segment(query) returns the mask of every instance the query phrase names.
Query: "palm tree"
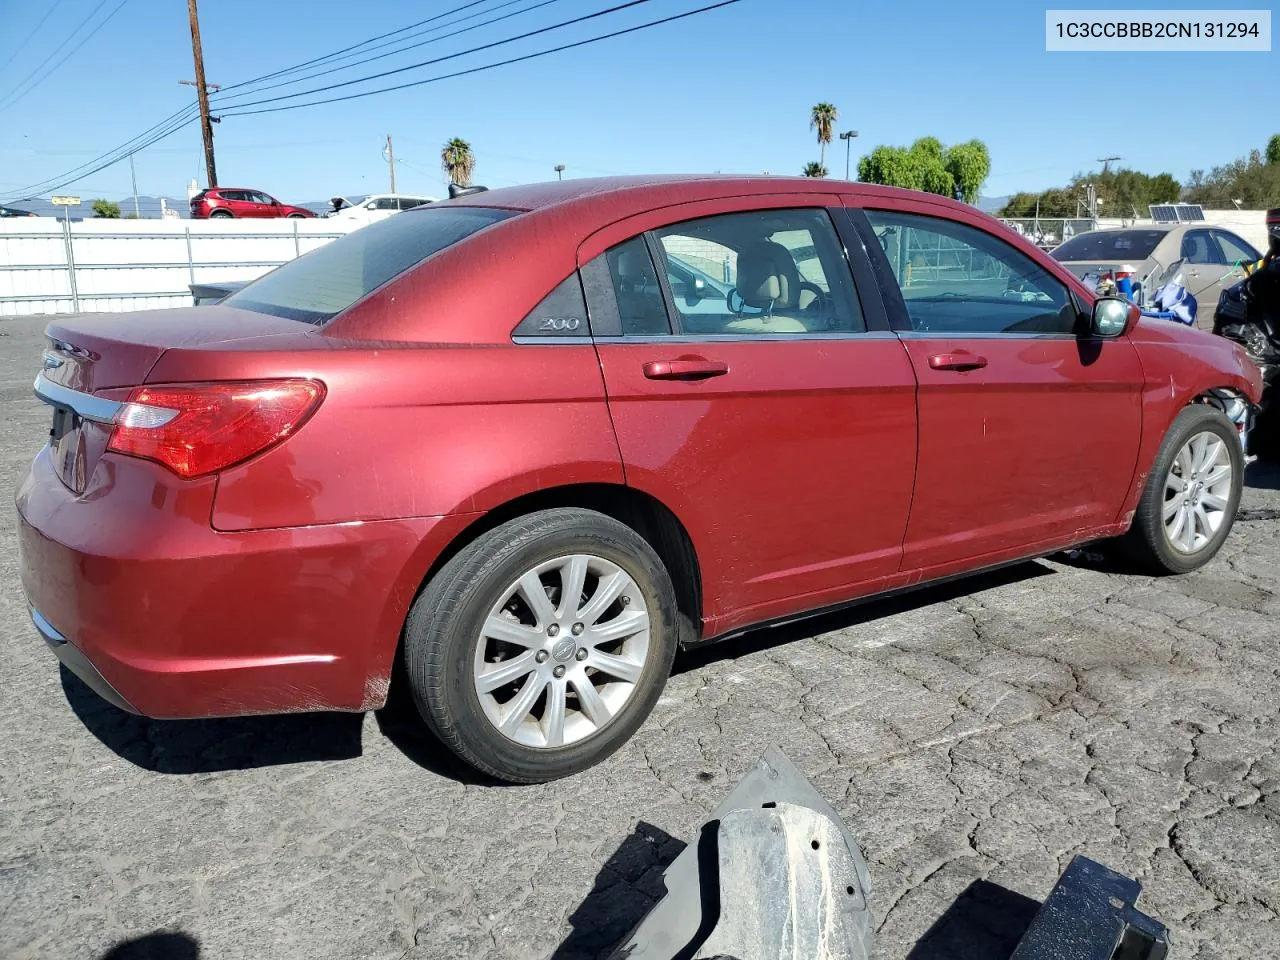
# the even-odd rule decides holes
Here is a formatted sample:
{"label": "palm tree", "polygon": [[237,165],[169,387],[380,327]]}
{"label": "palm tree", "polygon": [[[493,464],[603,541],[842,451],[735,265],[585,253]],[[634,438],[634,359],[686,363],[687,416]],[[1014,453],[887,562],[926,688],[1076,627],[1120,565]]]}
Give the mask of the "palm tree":
{"label": "palm tree", "polygon": [[442,168],[452,182],[462,187],[470,187],[475,165],[475,160],[470,145],[464,140],[455,137],[445,143],[441,152],[441,160]]}
{"label": "palm tree", "polygon": [[825,146],[831,143],[835,125],[839,116],[837,108],[829,103],[823,102],[815,105],[811,111],[810,128],[817,130],[817,139],[821,150],[820,163],[825,164]]}
{"label": "palm tree", "polygon": [[827,176],[828,172],[826,167],[820,163],[816,162],[808,162],[805,166],[802,172],[803,176],[815,178],[823,178]]}

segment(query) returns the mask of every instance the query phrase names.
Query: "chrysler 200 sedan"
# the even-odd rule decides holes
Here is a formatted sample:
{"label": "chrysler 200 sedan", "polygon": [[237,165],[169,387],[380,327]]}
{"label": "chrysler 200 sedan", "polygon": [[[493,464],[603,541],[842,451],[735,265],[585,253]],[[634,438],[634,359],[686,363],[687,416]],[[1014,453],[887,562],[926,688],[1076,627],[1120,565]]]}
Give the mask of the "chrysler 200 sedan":
{"label": "chrysler 200 sedan", "polygon": [[677,649],[945,578],[1112,537],[1152,573],[1194,571],[1219,551],[1236,514],[1259,373],[1236,344],[1095,296],[1053,259],[968,205],[900,190],[803,178],[665,177],[572,181],[473,193],[377,222],[278,268],[210,307],[54,320],[34,392],[52,408],[51,434],[18,491],[22,580],[36,626],[63,664],[116,706],[158,719],[382,707],[395,675],[437,737],[472,765],[502,780],[533,783],[570,774],[603,759],[637,729],[656,702]]}

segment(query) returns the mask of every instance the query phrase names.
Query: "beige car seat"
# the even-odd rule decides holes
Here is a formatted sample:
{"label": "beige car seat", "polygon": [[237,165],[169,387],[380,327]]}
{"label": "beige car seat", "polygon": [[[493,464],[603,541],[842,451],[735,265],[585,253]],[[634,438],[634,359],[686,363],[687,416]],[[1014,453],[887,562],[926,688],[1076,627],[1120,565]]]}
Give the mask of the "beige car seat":
{"label": "beige car seat", "polygon": [[739,317],[726,325],[725,331],[732,333],[806,333],[810,329],[798,315],[801,309],[801,277],[792,257],[785,247],[773,241],[759,241],[742,250],[737,257],[737,293],[747,307],[763,311],[762,313]]}

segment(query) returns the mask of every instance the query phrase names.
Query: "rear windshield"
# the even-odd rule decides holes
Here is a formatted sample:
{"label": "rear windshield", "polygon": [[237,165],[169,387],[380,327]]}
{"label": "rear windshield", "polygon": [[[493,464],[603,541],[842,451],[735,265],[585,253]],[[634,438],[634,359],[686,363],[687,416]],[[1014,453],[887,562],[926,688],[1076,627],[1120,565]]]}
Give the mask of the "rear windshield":
{"label": "rear windshield", "polygon": [[1076,236],[1060,245],[1051,252],[1051,256],[1060,261],[1088,261],[1117,259],[1144,260],[1150,256],[1160,241],[1167,236],[1167,232],[1156,230],[1119,230],[1115,231],[1094,231]]}
{"label": "rear windshield", "polygon": [[491,225],[514,215],[512,211],[489,208],[460,206],[429,208],[364,226],[274,270],[251,283],[222,302],[227,305],[309,323],[322,324],[395,277],[429,257]]}

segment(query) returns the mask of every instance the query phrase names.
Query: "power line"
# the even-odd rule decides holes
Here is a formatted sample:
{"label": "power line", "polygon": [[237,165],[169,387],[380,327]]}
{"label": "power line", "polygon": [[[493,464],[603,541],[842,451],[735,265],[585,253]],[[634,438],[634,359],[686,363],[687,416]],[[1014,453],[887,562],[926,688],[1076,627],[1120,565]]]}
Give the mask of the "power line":
{"label": "power line", "polygon": [[68,172],[13,192],[10,199],[15,200],[31,199],[44,193],[76,183],[124,159],[130,155],[165,139],[196,120],[195,116],[180,117],[180,113],[190,113],[190,107],[172,116],[167,123],[158,124],[150,130],[156,132],[141,143],[138,137],[119,148]]}
{"label": "power line", "polygon": [[32,40],[63,0],[55,0],[46,11],[44,15],[36,25],[26,36],[22,41],[15,45],[13,54],[0,67],[0,74],[9,67],[21,52],[24,47]]}
{"label": "power line", "polygon": [[[245,92],[255,94],[303,82],[337,72],[354,68],[366,63],[391,57],[410,50],[447,39],[547,6],[561,0],[541,0],[530,6],[462,28],[452,32],[413,43],[388,52],[368,57],[277,83],[264,86],[257,86],[254,90]],[[430,33],[483,14],[478,13],[432,28],[423,32]],[[519,0],[506,0],[508,1],[482,13],[490,13],[521,1]],[[373,51],[402,41],[398,40],[391,43],[369,48]],[[306,95],[301,92],[297,95]]]}
{"label": "power line", "polygon": [[57,48],[30,74],[11,93],[0,105],[0,110],[7,109],[19,102],[51,75],[89,40],[99,32],[130,0],[123,0],[100,22],[34,83],[19,92],[23,85],[49,61],[109,1],[101,0],[89,17]]}
{"label": "power line", "polygon": [[406,26],[359,42],[331,53],[232,85],[226,88],[227,91],[269,79],[295,72],[306,67],[336,58],[341,55],[386,38],[403,33],[461,11],[489,1],[487,0],[473,0],[453,9]]}
{"label": "power line", "polygon": [[497,47],[604,16],[626,9],[652,2],[652,0],[629,0],[623,3],[585,15],[459,52],[355,79],[270,98],[223,105],[223,111],[249,106],[256,106],[288,100],[384,78]]}
{"label": "power line", "polygon": [[[333,98],[259,109],[223,113],[223,117],[245,116],[276,112],[350,100],[416,87],[444,80],[473,74],[513,64],[588,45],[679,20],[735,4],[742,0],[722,0],[716,3],[692,10],[605,34],[521,56],[452,73],[421,80]],[[290,98],[272,98],[277,100]]]}

